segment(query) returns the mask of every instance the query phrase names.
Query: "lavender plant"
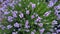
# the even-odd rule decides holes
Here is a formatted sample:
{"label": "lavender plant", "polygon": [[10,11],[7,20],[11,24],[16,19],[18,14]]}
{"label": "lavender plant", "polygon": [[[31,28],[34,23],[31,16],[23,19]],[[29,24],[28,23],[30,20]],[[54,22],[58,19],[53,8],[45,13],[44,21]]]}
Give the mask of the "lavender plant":
{"label": "lavender plant", "polygon": [[1,7],[2,6],[0,9],[0,17],[1,15],[0,19],[0,23],[1,21],[0,26],[0,34],[59,34],[60,32],[60,22],[59,24],[60,20],[60,9],[59,11],[60,7],[60,3],[59,5],[60,1],[60,0],[0,0],[1,5],[0,3]]}

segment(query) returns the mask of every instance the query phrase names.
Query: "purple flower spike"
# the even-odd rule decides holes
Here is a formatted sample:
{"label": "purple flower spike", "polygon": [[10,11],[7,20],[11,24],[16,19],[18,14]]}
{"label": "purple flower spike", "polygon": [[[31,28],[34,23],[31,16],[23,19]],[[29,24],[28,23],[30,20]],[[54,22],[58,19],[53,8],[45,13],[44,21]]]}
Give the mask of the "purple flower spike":
{"label": "purple flower spike", "polygon": [[6,27],[4,25],[0,25],[0,27],[3,31]]}
{"label": "purple flower spike", "polygon": [[33,16],[32,14],[31,19],[35,18],[34,14]]}
{"label": "purple flower spike", "polygon": [[24,17],[24,14],[22,13],[20,13],[19,17],[22,18]]}
{"label": "purple flower spike", "polygon": [[29,15],[30,13],[29,9],[28,11],[27,9],[26,14]]}
{"label": "purple flower spike", "polygon": [[48,7],[52,7],[54,4],[51,0],[48,5]]}
{"label": "purple flower spike", "polygon": [[43,33],[45,29],[43,27],[40,31],[40,34],[44,34]]}
{"label": "purple flower spike", "polygon": [[52,25],[58,24],[56,20],[53,20],[52,23]]}
{"label": "purple flower spike", "polygon": [[19,23],[16,22],[14,25],[14,27],[19,27]]}
{"label": "purple flower spike", "polygon": [[31,34],[36,34],[33,32],[31,32]]}
{"label": "purple flower spike", "polygon": [[60,9],[60,3],[58,6],[54,6],[54,8],[55,10]]}
{"label": "purple flower spike", "polygon": [[29,28],[31,26],[27,25],[30,23],[29,22],[27,19],[25,23],[25,28]]}
{"label": "purple flower spike", "polygon": [[29,23],[29,21],[27,19],[25,23],[27,26]]}
{"label": "purple flower spike", "polygon": [[13,13],[12,11],[13,17],[17,17],[17,11],[14,11]]}
{"label": "purple flower spike", "polygon": [[17,34],[17,32],[12,32],[12,34]]}
{"label": "purple flower spike", "polygon": [[12,26],[10,25],[8,25],[7,28],[8,29],[12,28]]}
{"label": "purple flower spike", "polygon": [[43,27],[43,23],[39,23],[38,26]]}
{"label": "purple flower spike", "polygon": [[47,11],[49,12],[44,12],[46,13],[42,16],[46,16],[46,17],[50,15],[51,11]]}
{"label": "purple flower spike", "polygon": [[5,11],[4,14],[5,15],[9,14],[10,12]]}
{"label": "purple flower spike", "polygon": [[29,25],[25,25],[25,29],[26,27],[27,29],[31,27]]}
{"label": "purple flower spike", "polygon": [[8,19],[6,19],[10,22],[14,21],[13,20],[13,17],[12,16],[8,16]]}
{"label": "purple flower spike", "polygon": [[35,8],[36,6],[36,4],[32,4],[32,8]]}
{"label": "purple flower spike", "polygon": [[36,6],[36,4],[33,4],[31,1],[30,3],[32,7],[33,10]]}
{"label": "purple flower spike", "polygon": [[38,19],[37,17],[36,22],[41,22],[41,20],[42,18],[38,16]]}
{"label": "purple flower spike", "polygon": [[59,0],[51,0],[48,5],[48,7],[50,7],[54,6],[54,4]]}
{"label": "purple flower spike", "polygon": [[60,32],[60,29],[56,30],[57,34],[58,33]]}

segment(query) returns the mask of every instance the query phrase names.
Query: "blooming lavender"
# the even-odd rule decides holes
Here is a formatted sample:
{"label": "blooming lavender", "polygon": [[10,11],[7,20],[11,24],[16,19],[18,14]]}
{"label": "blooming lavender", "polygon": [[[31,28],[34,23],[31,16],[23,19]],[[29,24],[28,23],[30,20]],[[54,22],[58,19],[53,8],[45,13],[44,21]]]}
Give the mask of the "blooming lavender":
{"label": "blooming lavender", "polygon": [[[26,0],[28,1],[24,0],[0,0],[0,30],[1,34],[58,34],[60,33],[60,22],[59,24],[60,20],[59,22],[60,18],[60,4],[56,5],[58,2],[59,4],[59,0],[46,0],[47,1],[49,2],[45,2],[45,0],[42,0],[44,1],[40,0]],[[47,8],[48,7],[50,8]],[[3,32],[4,33],[2,33],[2,32]]]}
{"label": "blooming lavender", "polygon": [[31,34],[36,34],[33,32],[31,32]]}
{"label": "blooming lavender", "polygon": [[14,11],[13,13],[12,11],[13,17],[17,17],[17,11]]}
{"label": "blooming lavender", "polygon": [[32,14],[31,19],[35,18],[34,14],[33,16]]}
{"label": "blooming lavender", "polygon": [[22,18],[24,17],[24,14],[22,13],[20,13],[19,17]]}
{"label": "blooming lavender", "polygon": [[48,11],[42,16],[50,16],[48,15],[52,12],[50,11]]}
{"label": "blooming lavender", "polygon": [[7,28],[8,29],[12,28],[12,25],[8,25]]}
{"label": "blooming lavender", "polygon": [[58,24],[56,20],[53,20],[52,25]]}
{"label": "blooming lavender", "polygon": [[17,32],[12,32],[12,34],[17,34]]}
{"label": "blooming lavender", "polygon": [[30,23],[29,22],[27,19],[25,23],[25,28],[29,28],[31,26],[27,25]]}
{"label": "blooming lavender", "polygon": [[14,27],[18,27],[19,29],[19,24],[16,22],[14,25]]}
{"label": "blooming lavender", "polygon": [[43,27],[40,31],[40,34],[44,34],[43,33],[45,29]]}
{"label": "blooming lavender", "polygon": [[29,9],[28,11],[27,9],[26,14],[28,14],[29,16],[30,13]]}
{"label": "blooming lavender", "polygon": [[13,20],[13,17],[12,16],[8,16],[8,19],[6,19],[10,22],[14,21]]}
{"label": "blooming lavender", "polygon": [[55,5],[58,0],[52,0],[50,1],[49,2],[48,7],[50,7],[54,6],[54,3]]}
{"label": "blooming lavender", "polygon": [[43,23],[39,23],[38,26],[43,27]]}
{"label": "blooming lavender", "polygon": [[30,3],[32,7],[33,10],[36,6],[36,4],[33,4],[31,1]]}

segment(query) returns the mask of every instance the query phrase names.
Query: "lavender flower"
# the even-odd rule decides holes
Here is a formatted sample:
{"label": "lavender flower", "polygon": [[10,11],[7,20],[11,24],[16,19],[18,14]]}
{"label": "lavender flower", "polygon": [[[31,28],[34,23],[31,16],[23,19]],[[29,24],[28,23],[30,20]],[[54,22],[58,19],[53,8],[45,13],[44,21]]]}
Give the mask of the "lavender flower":
{"label": "lavender flower", "polygon": [[31,34],[36,34],[33,32],[31,32]]}
{"label": "lavender flower", "polygon": [[29,25],[25,25],[25,29],[26,27],[27,29],[31,27]]}
{"label": "lavender flower", "polygon": [[57,7],[56,5],[57,9],[60,9],[60,3]]}
{"label": "lavender flower", "polygon": [[36,6],[36,4],[32,4],[32,8],[35,8]]}
{"label": "lavender flower", "polygon": [[38,26],[43,27],[43,23],[39,23]]}
{"label": "lavender flower", "polygon": [[23,18],[24,16],[23,12],[22,14],[21,12],[19,15],[20,18]]}
{"label": "lavender flower", "polygon": [[3,31],[6,27],[4,26],[3,26],[1,27]]}
{"label": "lavender flower", "polygon": [[58,33],[60,32],[60,29],[56,30],[57,34]]}
{"label": "lavender flower", "polygon": [[59,0],[52,0],[50,1],[49,2],[48,7],[50,7],[54,6],[54,4]]}
{"label": "lavender flower", "polygon": [[2,19],[0,16],[0,21],[1,23]]}
{"label": "lavender flower", "polygon": [[44,34],[43,33],[45,29],[43,27],[40,31],[40,34]]}
{"label": "lavender flower", "polygon": [[12,32],[12,34],[17,34],[17,32]]}
{"label": "lavender flower", "polygon": [[6,27],[4,25],[0,25],[0,27],[3,31]]}
{"label": "lavender flower", "polygon": [[18,27],[19,29],[19,23],[16,22],[14,25],[14,27]]}
{"label": "lavender flower", "polygon": [[37,17],[36,22],[41,22],[41,20],[42,18],[38,16],[38,19]]}
{"label": "lavender flower", "polygon": [[29,23],[29,21],[27,19],[25,23],[27,26]]}
{"label": "lavender flower", "polygon": [[10,22],[14,21],[13,20],[13,17],[12,16],[8,16],[8,19],[6,19]]}
{"label": "lavender flower", "polygon": [[57,21],[58,20],[60,19],[60,11],[56,10],[55,9],[55,13],[57,17]]}
{"label": "lavender flower", "polygon": [[25,28],[30,28],[30,27],[29,24],[28,26],[29,22],[27,19],[25,23]]}
{"label": "lavender flower", "polygon": [[8,29],[12,28],[12,25],[8,25],[7,28]]}
{"label": "lavender flower", "polygon": [[13,13],[12,11],[13,17],[17,17],[17,11],[14,11]]}
{"label": "lavender flower", "polygon": [[51,0],[48,5],[48,7],[52,7],[54,4]]}
{"label": "lavender flower", "polygon": [[29,15],[30,13],[30,11],[28,10],[26,10],[26,14]]}
{"label": "lavender flower", "polygon": [[25,23],[25,28],[29,28],[31,26],[27,25],[30,23],[29,22],[27,19]]}
{"label": "lavender flower", "polygon": [[49,12],[44,12],[46,13],[42,16],[46,16],[46,17],[50,15],[51,11],[47,11]]}
{"label": "lavender flower", "polygon": [[56,10],[55,11],[56,16],[60,15],[58,14],[60,11]]}
{"label": "lavender flower", "polygon": [[52,25],[58,24],[56,20],[53,20],[52,23]]}
{"label": "lavender flower", "polygon": [[56,6],[54,6],[55,11],[57,9],[60,9],[60,4]]}
{"label": "lavender flower", "polygon": [[8,11],[4,12],[4,15],[6,15],[10,13],[11,12],[6,12]]}
{"label": "lavender flower", "polygon": [[34,14],[33,16],[32,14],[31,19],[35,18]]}
{"label": "lavender flower", "polygon": [[36,6],[36,4],[33,4],[31,1],[30,3],[32,7],[33,10]]}

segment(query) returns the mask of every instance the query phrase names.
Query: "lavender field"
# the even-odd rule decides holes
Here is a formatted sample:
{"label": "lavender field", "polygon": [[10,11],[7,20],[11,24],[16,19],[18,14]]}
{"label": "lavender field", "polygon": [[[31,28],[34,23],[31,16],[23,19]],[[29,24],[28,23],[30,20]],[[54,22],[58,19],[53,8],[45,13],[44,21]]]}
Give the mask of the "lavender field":
{"label": "lavender field", "polygon": [[60,34],[60,0],[0,0],[0,34]]}

